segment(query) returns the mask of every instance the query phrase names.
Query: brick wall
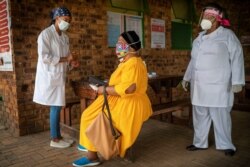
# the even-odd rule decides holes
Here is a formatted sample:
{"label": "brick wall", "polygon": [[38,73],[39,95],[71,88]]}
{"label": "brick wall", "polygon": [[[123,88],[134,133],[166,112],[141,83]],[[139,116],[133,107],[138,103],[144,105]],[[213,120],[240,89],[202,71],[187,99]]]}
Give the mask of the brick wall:
{"label": "brick wall", "polygon": [[[67,1],[63,0],[53,1],[37,1],[33,0],[23,1],[11,0],[11,10],[13,41],[13,48],[14,52],[13,57],[15,64],[15,68],[14,72],[0,72],[0,75],[4,82],[0,82],[0,92],[2,92],[4,99],[0,104],[0,109],[1,122],[16,135],[23,135],[50,129],[49,128],[49,114],[48,107],[36,104],[32,102],[37,60],[37,43],[36,41],[39,34],[43,29],[50,25],[49,12],[55,7],[65,5],[72,11],[73,18],[70,30],[68,33],[71,41],[71,50],[79,51],[80,55],[81,68],[70,72],[67,79],[67,89],[66,91],[67,97],[73,97],[74,95],[73,91],[70,85],[70,80],[77,80],[93,74],[96,75],[109,76],[113,70],[115,62],[113,50],[108,48],[106,43],[107,39],[106,32],[106,24],[107,20],[106,11],[106,0],[81,0]],[[74,115],[80,116],[80,110],[78,110],[79,113]]]}
{"label": "brick wall", "polygon": [[[80,52],[80,60],[81,66],[78,70],[74,70],[69,73],[67,80],[66,91],[67,97],[73,97],[74,93],[70,85],[70,80],[77,80],[93,74],[108,77],[112,72],[117,64],[113,48],[108,48],[107,43],[107,18],[106,13],[107,11],[106,0],[50,0],[46,1],[28,0],[10,0],[11,4],[12,31],[13,37],[13,60],[15,65],[14,72],[0,72],[0,96],[3,95],[3,102],[0,101],[0,123],[3,123],[14,135],[24,135],[49,129],[49,124],[48,107],[39,105],[32,102],[37,60],[37,38],[39,33],[50,24],[49,12],[53,8],[61,5],[65,5],[71,10],[73,17],[71,27],[68,33],[70,38],[71,49]],[[145,46],[141,52],[142,56],[145,60],[149,71],[155,71],[159,74],[183,74],[185,70],[190,57],[190,51],[185,51],[171,50],[171,17],[170,13],[171,3],[169,0],[148,0],[150,9],[150,13],[144,16],[144,22]],[[228,3],[228,0],[220,0],[220,2],[226,2],[227,6],[230,10],[229,16],[232,16],[231,21],[233,25],[233,29],[240,34],[249,34],[249,26],[238,28],[238,13],[240,10],[243,18],[242,23],[249,25],[248,9],[249,3],[243,1],[246,5],[233,2]],[[151,42],[150,23],[151,18],[165,19],[166,29],[166,49],[150,49]],[[80,120],[80,109],[76,107],[73,115],[75,118],[74,123]],[[245,49],[245,55],[246,65],[250,66],[249,57],[249,50]],[[199,17],[200,11],[200,6],[205,2],[196,0],[196,4]],[[182,94],[177,89],[173,91],[176,99],[180,96],[187,96]],[[194,36],[197,35],[198,28],[194,24]]]}
{"label": "brick wall", "polygon": [[0,95],[2,98],[0,102],[0,124],[2,124],[6,126],[12,134],[18,135],[19,134],[19,130],[18,126],[19,126],[18,118],[17,99],[16,83],[15,78],[15,74],[12,72],[0,72]]}

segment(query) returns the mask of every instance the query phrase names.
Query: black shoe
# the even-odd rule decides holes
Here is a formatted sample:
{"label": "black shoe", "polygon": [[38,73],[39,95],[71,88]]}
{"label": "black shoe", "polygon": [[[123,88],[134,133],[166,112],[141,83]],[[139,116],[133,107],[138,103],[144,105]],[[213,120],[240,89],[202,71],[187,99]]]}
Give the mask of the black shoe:
{"label": "black shoe", "polygon": [[233,156],[234,155],[236,151],[231,149],[228,149],[224,150],[225,155],[228,156]]}
{"label": "black shoe", "polygon": [[200,148],[193,145],[190,145],[185,148],[189,151],[203,150],[206,150],[208,148]]}

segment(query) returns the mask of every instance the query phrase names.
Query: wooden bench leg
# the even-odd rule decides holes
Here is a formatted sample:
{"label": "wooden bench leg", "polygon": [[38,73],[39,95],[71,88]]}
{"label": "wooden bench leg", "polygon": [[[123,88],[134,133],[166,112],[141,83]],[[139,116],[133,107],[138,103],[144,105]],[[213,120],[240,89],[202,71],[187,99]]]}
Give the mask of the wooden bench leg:
{"label": "wooden bench leg", "polygon": [[73,105],[69,105],[67,106],[62,108],[60,115],[60,122],[66,125],[71,126],[72,125],[71,114],[71,109]]}
{"label": "wooden bench leg", "polygon": [[72,106],[71,105],[69,106],[65,109],[65,124],[69,126],[73,125],[72,124],[71,119],[71,110]]}
{"label": "wooden bench leg", "polygon": [[126,150],[125,159],[126,159],[131,162],[135,162],[135,154],[133,144],[131,147]]}
{"label": "wooden bench leg", "polygon": [[193,121],[192,116],[192,106],[191,104],[188,106],[189,114],[188,118],[189,116],[188,120],[189,118],[188,122],[188,126],[191,127],[193,126],[193,122],[192,119]]}
{"label": "wooden bench leg", "polygon": [[65,124],[65,107],[62,107],[60,114],[60,122],[64,124]]}
{"label": "wooden bench leg", "polygon": [[167,113],[168,116],[167,121],[169,123],[173,123],[173,119],[172,112]]}

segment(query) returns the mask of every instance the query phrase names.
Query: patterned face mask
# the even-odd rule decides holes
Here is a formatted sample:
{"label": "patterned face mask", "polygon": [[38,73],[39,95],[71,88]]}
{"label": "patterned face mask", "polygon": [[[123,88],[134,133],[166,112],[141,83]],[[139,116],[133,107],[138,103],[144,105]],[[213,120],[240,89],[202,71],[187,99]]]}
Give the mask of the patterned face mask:
{"label": "patterned face mask", "polygon": [[129,51],[129,45],[124,43],[117,43],[116,46],[116,55],[119,57],[117,58],[124,57]]}

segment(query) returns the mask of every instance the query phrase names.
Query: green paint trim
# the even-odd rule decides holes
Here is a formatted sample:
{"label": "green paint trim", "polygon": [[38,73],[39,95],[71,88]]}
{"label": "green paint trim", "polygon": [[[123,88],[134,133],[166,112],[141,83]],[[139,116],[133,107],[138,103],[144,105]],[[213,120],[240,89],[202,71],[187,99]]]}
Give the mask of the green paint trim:
{"label": "green paint trim", "polygon": [[139,10],[141,9],[135,10],[137,9],[132,9],[124,7],[120,7],[116,6],[113,5],[112,0],[109,0],[110,4],[112,8],[115,8],[127,11],[129,11],[142,12],[149,13],[149,6],[147,0],[143,0],[143,9]]}

